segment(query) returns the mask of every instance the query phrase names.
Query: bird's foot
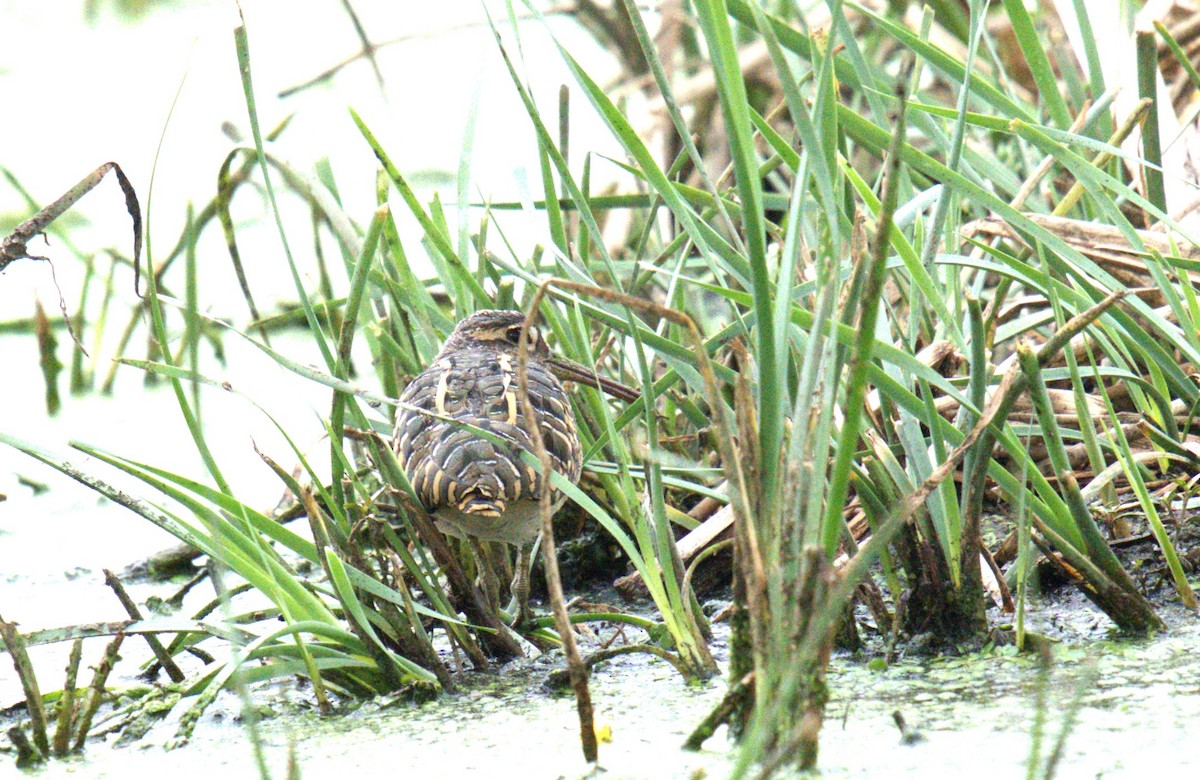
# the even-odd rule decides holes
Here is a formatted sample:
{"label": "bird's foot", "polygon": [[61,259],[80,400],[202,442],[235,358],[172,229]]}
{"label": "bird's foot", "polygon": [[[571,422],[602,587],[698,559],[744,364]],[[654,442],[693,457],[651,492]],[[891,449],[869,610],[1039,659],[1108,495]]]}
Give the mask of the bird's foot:
{"label": "bird's foot", "polygon": [[534,616],[528,605],[527,599],[520,599],[514,595],[507,606],[505,612],[512,617],[510,627],[520,632],[531,626]]}

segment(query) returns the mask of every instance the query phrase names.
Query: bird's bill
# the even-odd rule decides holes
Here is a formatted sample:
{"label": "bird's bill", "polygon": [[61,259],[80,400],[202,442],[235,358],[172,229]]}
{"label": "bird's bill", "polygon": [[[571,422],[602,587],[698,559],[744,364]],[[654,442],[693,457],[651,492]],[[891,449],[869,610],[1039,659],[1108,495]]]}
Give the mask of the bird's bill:
{"label": "bird's bill", "polygon": [[632,388],[609,378],[601,376],[593,369],[588,368],[568,359],[554,355],[547,361],[557,376],[561,379],[572,381],[595,388],[613,397],[626,402],[631,403],[639,398],[641,394]]}

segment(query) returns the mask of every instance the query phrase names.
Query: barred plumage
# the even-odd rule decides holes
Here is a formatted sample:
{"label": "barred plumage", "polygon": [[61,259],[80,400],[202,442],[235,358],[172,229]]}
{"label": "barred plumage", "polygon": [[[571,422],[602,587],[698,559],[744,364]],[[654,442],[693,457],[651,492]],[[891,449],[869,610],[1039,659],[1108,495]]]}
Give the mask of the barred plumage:
{"label": "barred plumage", "polygon": [[[434,413],[438,417],[401,407],[396,416],[394,446],[402,466],[423,505],[433,515],[439,529],[448,534],[522,545],[536,537],[540,524],[539,503],[545,478],[519,457],[520,450],[533,451],[517,390],[517,348],[524,312],[484,310],[461,321],[433,363],[410,383],[400,398],[408,405]],[[581,471],[582,453],[570,400],[551,369],[549,349],[535,329],[530,328],[527,388],[543,440],[555,470],[577,483]],[[562,503],[563,496],[555,489],[552,500],[555,510]]]}

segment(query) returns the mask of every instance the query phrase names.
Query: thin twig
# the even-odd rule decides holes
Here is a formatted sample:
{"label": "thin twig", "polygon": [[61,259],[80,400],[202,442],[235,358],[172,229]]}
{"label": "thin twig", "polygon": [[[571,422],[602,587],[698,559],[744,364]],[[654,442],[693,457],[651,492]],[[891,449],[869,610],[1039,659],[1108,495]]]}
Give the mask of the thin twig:
{"label": "thin twig", "polygon": [[522,325],[518,348],[518,393],[526,426],[544,477],[539,504],[542,536],[541,549],[549,598],[567,662],[571,684],[575,694],[580,727],[580,738],[585,760],[592,764],[598,761],[598,742],[595,730],[593,710],[588,682],[588,671],[581,658],[566,608],[557,557],[552,520],[552,498],[551,475],[553,470],[549,453],[537,424],[538,416],[528,392],[528,333],[545,289],[545,284],[538,290]]}
{"label": "thin twig", "polygon": [[75,737],[74,750],[80,750],[84,746],[92,721],[104,695],[106,681],[119,657],[119,650],[126,635],[122,632],[117,634],[107,647],[100,664],[96,669],[88,692],[85,706],[79,720]]}
{"label": "thin twig", "polygon": [[13,725],[7,732],[10,741],[17,751],[16,766],[22,769],[43,762],[46,757],[29,740],[20,725]]}
{"label": "thin twig", "polygon": [[721,701],[705,718],[701,723],[696,726],[683,745],[684,750],[699,751],[706,740],[713,734],[720,725],[727,723],[734,710],[753,687],[755,683],[755,672],[752,671],[730,685]]}
{"label": "thin twig", "polygon": [[[178,683],[183,682],[186,677],[174,661],[171,655],[154,634],[145,634],[144,638],[161,665],[173,682]],[[111,570],[103,569],[106,584],[113,591],[131,619],[136,620],[144,619],[136,604],[125,590],[121,582]]]}
{"label": "thin twig", "polygon": [[47,732],[47,719],[42,698],[35,673],[28,655],[25,643],[15,624],[7,622],[0,616],[0,637],[7,648],[21,683],[26,699],[26,707],[30,717],[34,743],[43,755],[48,755],[50,750]]}
{"label": "thin twig", "polygon": [[[656,645],[645,643],[637,643],[602,649],[588,656],[583,662],[586,669],[590,672],[596,665],[620,656],[641,653],[650,654],[663,660],[672,665],[685,679],[690,677],[689,673],[677,654],[672,653]],[[561,688],[570,679],[564,679],[564,672],[560,670],[551,673],[548,677],[548,684],[554,688]]]}
{"label": "thin twig", "polygon": [[66,678],[57,709],[56,726],[53,742],[54,753],[59,756],[65,756],[70,750],[71,730],[75,714],[76,683],[78,671],[81,662],[82,644],[82,639],[77,639],[73,642],[66,672]]}

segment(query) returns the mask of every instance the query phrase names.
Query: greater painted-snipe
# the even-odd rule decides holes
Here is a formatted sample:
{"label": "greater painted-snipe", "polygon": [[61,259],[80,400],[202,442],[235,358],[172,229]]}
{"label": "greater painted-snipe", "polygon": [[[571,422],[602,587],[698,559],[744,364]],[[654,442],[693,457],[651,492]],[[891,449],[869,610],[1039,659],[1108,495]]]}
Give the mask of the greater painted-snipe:
{"label": "greater painted-snipe", "polygon": [[[518,623],[527,618],[529,551],[540,530],[539,502],[548,482],[535,466],[521,460],[520,451],[535,452],[527,427],[518,388],[518,349],[525,313],[518,311],[485,309],[467,317],[458,324],[431,365],[411,382],[400,397],[405,404],[396,414],[394,449],[420,501],[433,517],[440,532],[470,540],[484,574],[486,595],[496,607],[498,583],[478,540],[511,543],[520,551],[512,589]],[[536,328],[527,329],[527,389],[540,434],[554,469],[575,484],[579,479],[582,463],[581,445],[570,400],[556,375],[595,386],[628,400],[638,395],[573,362],[554,356]],[[566,497],[550,487],[555,512]],[[473,427],[489,433],[490,439],[480,435]]]}

